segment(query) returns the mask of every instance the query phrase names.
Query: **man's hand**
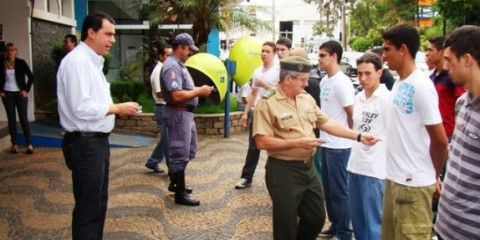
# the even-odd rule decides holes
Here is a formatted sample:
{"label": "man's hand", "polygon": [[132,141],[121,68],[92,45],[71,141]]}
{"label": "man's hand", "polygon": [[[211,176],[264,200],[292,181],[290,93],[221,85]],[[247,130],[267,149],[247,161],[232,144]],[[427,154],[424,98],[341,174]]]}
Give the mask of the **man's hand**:
{"label": "man's hand", "polygon": [[0,92],[0,97],[3,98],[5,97],[5,92]]}
{"label": "man's hand", "polygon": [[255,81],[255,86],[260,87],[261,87],[267,90],[271,88],[270,87],[267,83],[260,78],[257,78]]}
{"label": "man's hand", "polygon": [[198,88],[198,93],[199,93],[198,95],[202,97],[208,97],[214,89],[214,87],[212,86],[204,85]]}
{"label": "man's hand", "polygon": [[439,199],[441,195],[443,182],[442,181],[440,177],[437,177],[436,190],[433,195],[433,196],[435,199]]}
{"label": "man's hand", "polygon": [[114,104],[110,106],[110,110],[108,114],[117,114],[123,116],[129,116],[133,115],[139,111],[140,107],[138,103],[132,102],[126,102],[124,103]]}
{"label": "man's hand", "polygon": [[325,139],[317,138],[300,138],[295,140],[297,140],[297,147],[306,149],[310,149],[315,148],[319,146],[326,141],[323,140]]}
{"label": "man's hand", "polygon": [[247,127],[248,114],[246,114],[244,113],[241,118],[240,121],[240,122],[243,127]]}
{"label": "man's hand", "polygon": [[366,145],[370,146],[374,145],[379,141],[378,137],[375,136],[371,134],[366,133],[362,133],[361,136],[361,142]]}
{"label": "man's hand", "polygon": [[26,98],[28,96],[28,92],[24,90],[23,89],[20,93],[20,96],[24,98]]}

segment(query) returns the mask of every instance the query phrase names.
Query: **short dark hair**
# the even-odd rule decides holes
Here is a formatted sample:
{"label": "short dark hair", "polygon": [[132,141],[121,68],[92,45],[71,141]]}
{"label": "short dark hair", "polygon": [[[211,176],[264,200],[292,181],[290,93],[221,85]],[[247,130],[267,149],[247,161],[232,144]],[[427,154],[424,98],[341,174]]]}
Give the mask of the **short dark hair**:
{"label": "short dark hair", "polygon": [[442,35],[440,36],[433,37],[428,40],[432,45],[434,45],[437,50],[442,50],[444,49],[443,46],[446,39],[446,36]]}
{"label": "short dark hair", "polygon": [[264,46],[268,46],[272,47],[274,53],[276,50],[276,46],[274,42],[270,41],[267,41],[263,43],[262,46],[262,47]]}
{"label": "short dark hair", "polygon": [[82,27],[81,36],[81,40],[84,41],[87,39],[88,35],[88,29],[92,28],[95,32],[99,32],[97,31],[102,28],[104,19],[108,20],[110,23],[115,24],[114,20],[111,16],[106,13],[102,12],[92,12],[85,18]]}
{"label": "short dark hair", "polygon": [[67,38],[76,45],[77,45],[77,39],[76,35],[72,34],[68,34],[63,38],[67,39]]}
{"label": "short dark hair", "polygon": [[157,55],[163,55],[161,56],[165,55],[165,49],[168,48],[172,48],[172,46],[167,44],[168,45],[163,44],[159,43],[161,44],[158,44],[157,49]]}
{"label": "short dark hair", "polygon": [[376,71],[383,69],[383,64],[381,59],[377,54],[373,53],[366,53],[359,58],[356,61],[357,66],[362,63],[369,63],[373,64]]}
{"label": "short dark hair", "polygon": [[376,54],[380,57],[382,57],[383,53],[383,48],[381,47],[375,47],[371,49],[370,48],[369,52]]}
{"label": "short dark hair", "polygon": [[390,28],[382,34],[382,39],[390,41],[398,50],[402,44],[405,44],[409,51],[412,58],[414,60],[417,52],[418,52],[420,44],[420,36],[417,30],[412,26],[408,24],[404,23],[405,24],[400,24]]}
{"label": "short dark hair", "polygon": [[292,41],[287,37],[281,37],[277,40],[276,44],[280,44],[285,46],[289,49],[291,49],[292,45]]}
{"label": "short dark hair", "polygon": [[337,56],[337,63],[339,64],[342,58],[343,50],[342,46],[337,41],[331,40],[330,41],[324,42],[319,48],[319,49],[323,49],[329,53],[331,55],[333,55],[335,53]]}
{"label": "short dark hair", "polygon": [[477,61],[477,64],[480,64],[480,27],[471,25],[465,25],[454,30],[446,40],[444,44],[444,48],[450,47],[450,51],[452,51],[456,56],[458,58],[468,53]]}

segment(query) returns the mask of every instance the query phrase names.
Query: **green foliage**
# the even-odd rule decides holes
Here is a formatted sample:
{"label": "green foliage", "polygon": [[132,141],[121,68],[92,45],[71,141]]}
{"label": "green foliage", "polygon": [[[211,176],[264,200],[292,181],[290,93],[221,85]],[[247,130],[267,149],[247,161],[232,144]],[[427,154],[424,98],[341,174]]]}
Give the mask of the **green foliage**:
{"label": "green foliage", "polygon": [[139,95],[137,103],[142,106],[142,111],[145,113],[152,113],[154,112],[155,102],[153,98],[150,93],[144,92]]}
{"label": "green foliage", "polygon": [[118,102],[123,102],[132,101],[137,102],[141,94],[146,92],[146,88],[143,82],[137,81],[115,81],[110,83],[110,89],[112,97],[118,99]]}
{"label": "green foliage", "polygon": [[[198,105],[195,111],[195,113],[199,114],[218,113],[224,113],[225,111],[225,99],[218,105],[212,105],[207,103],[203,103]],[[237,104],[236,99],[234,96],[230,96],[230,105],[229,103],[230,108],[230,112],[236,111],[237,109]]]}
{"label": "green foliage", "polygon": [[439,36],[443,35],[441,27],[435,25],[431,27],[423,27],[419,29],[419,30],[421,37],[421,50],[424,51],[428,48],[429,42],[428,40],[433,37]]}
{"label": "green foliage", "polygon": [[440,15],[445,19],[448,24],[453,26],[453,28],[458,27],[464,25],[480,25],[480,0],[437,0],[434,4],[435,10],[438,10]]}
{"label": "green foliage", "polygon": [[355,51],[364,52],[371,48],[372,47],[372,43],[369,39],[362,37],[358,37],[354,39],[350,45]]}
{"label": "green foliage", "polygon": [[[65,47],[64,49],[63,41],[57,41],[53,43],[52,51],[51,52],[51,56],[54,61],[56,65],[56,68],[58,68],[63,57],[65,56],[66,52]],[[102,70],[105,75],[108,73],[112,56],[111,53],[108,53],[103,56],[105,60],[104,63]]]}
{"label": "green foliage", "polygon": [[104,60],[105,59],[103,68],[102,69],[103,73],[106,75],[108,74],[110,66],[110,64],[112,56],[110,52],[106,53],[108,54],[103,55]]}
{"label": "green foliage", "polygon": [[65,54],[66,49],[65,51],[62,41],[57,41],[53,43],[52,51],[51,52],[51,56],[55,63],[57,68],[59,65],[61,60]]}

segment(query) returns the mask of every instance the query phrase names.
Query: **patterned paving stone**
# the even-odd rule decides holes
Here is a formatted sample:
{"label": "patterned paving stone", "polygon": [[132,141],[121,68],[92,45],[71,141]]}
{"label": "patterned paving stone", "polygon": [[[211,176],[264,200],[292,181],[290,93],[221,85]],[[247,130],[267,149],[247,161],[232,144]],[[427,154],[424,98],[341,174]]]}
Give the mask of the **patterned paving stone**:
{"label": "patterned paving stone", "polygon": [[[248,146],[248,136],[244,134],[232,135],[229,139],[206,137],[199,137],[197,157],[188,165],[186,183],[194,189],[193,197],[201,200],[201,205],[197,207],[174,205],[173,194],[166,190],[169,182],[167,175],[154,173],[144,167],[144,163],[151,153],[154,146],[142,148],[111,149],[111,167],[109,193],[109,203],[104,234],[104,239],[109,240],[138,239],[144,240],[155,239],[193,240],[206,239],[272,239],[271,212],[271,202],[264,183],[264,169],[266,154],[262,153],[252,187],[244,190],[235,190],[233,186],[239,178]],[[66,168],[61,150],[57,148],[37,148],[34,155],[19,154],[13,155],[6,152],[0,153],[0,239],[69,239],[71,235],[70,223],[73,200],[70,170]],[[163,162],[160,167],[167,169]]]}

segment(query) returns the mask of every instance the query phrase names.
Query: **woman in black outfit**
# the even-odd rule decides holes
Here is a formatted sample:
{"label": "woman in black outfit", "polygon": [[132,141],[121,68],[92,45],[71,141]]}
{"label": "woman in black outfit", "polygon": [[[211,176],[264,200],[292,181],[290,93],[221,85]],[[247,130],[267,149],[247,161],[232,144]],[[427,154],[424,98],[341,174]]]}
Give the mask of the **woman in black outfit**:
{"label": "woman in black outfit", "polygon": [[[28,94],[33,83],[33,75],[29,67],[25,61],[16,57],[17,51],[17,47],[12,43],[7,43],[5,57],[2,57],[0,67],[0,96],[5,107],[8,120],[8,126],[12,144],[11,153],[18,153],[16,119],[16,115],[15,108],[17,108],[18,113],[25,138],[27,147],[26,154],[33,154],[33,148],[31,140],[31,134],[30,127],[27,116]],[[25,81],[25,75],[28,76],[28,82]]]}

